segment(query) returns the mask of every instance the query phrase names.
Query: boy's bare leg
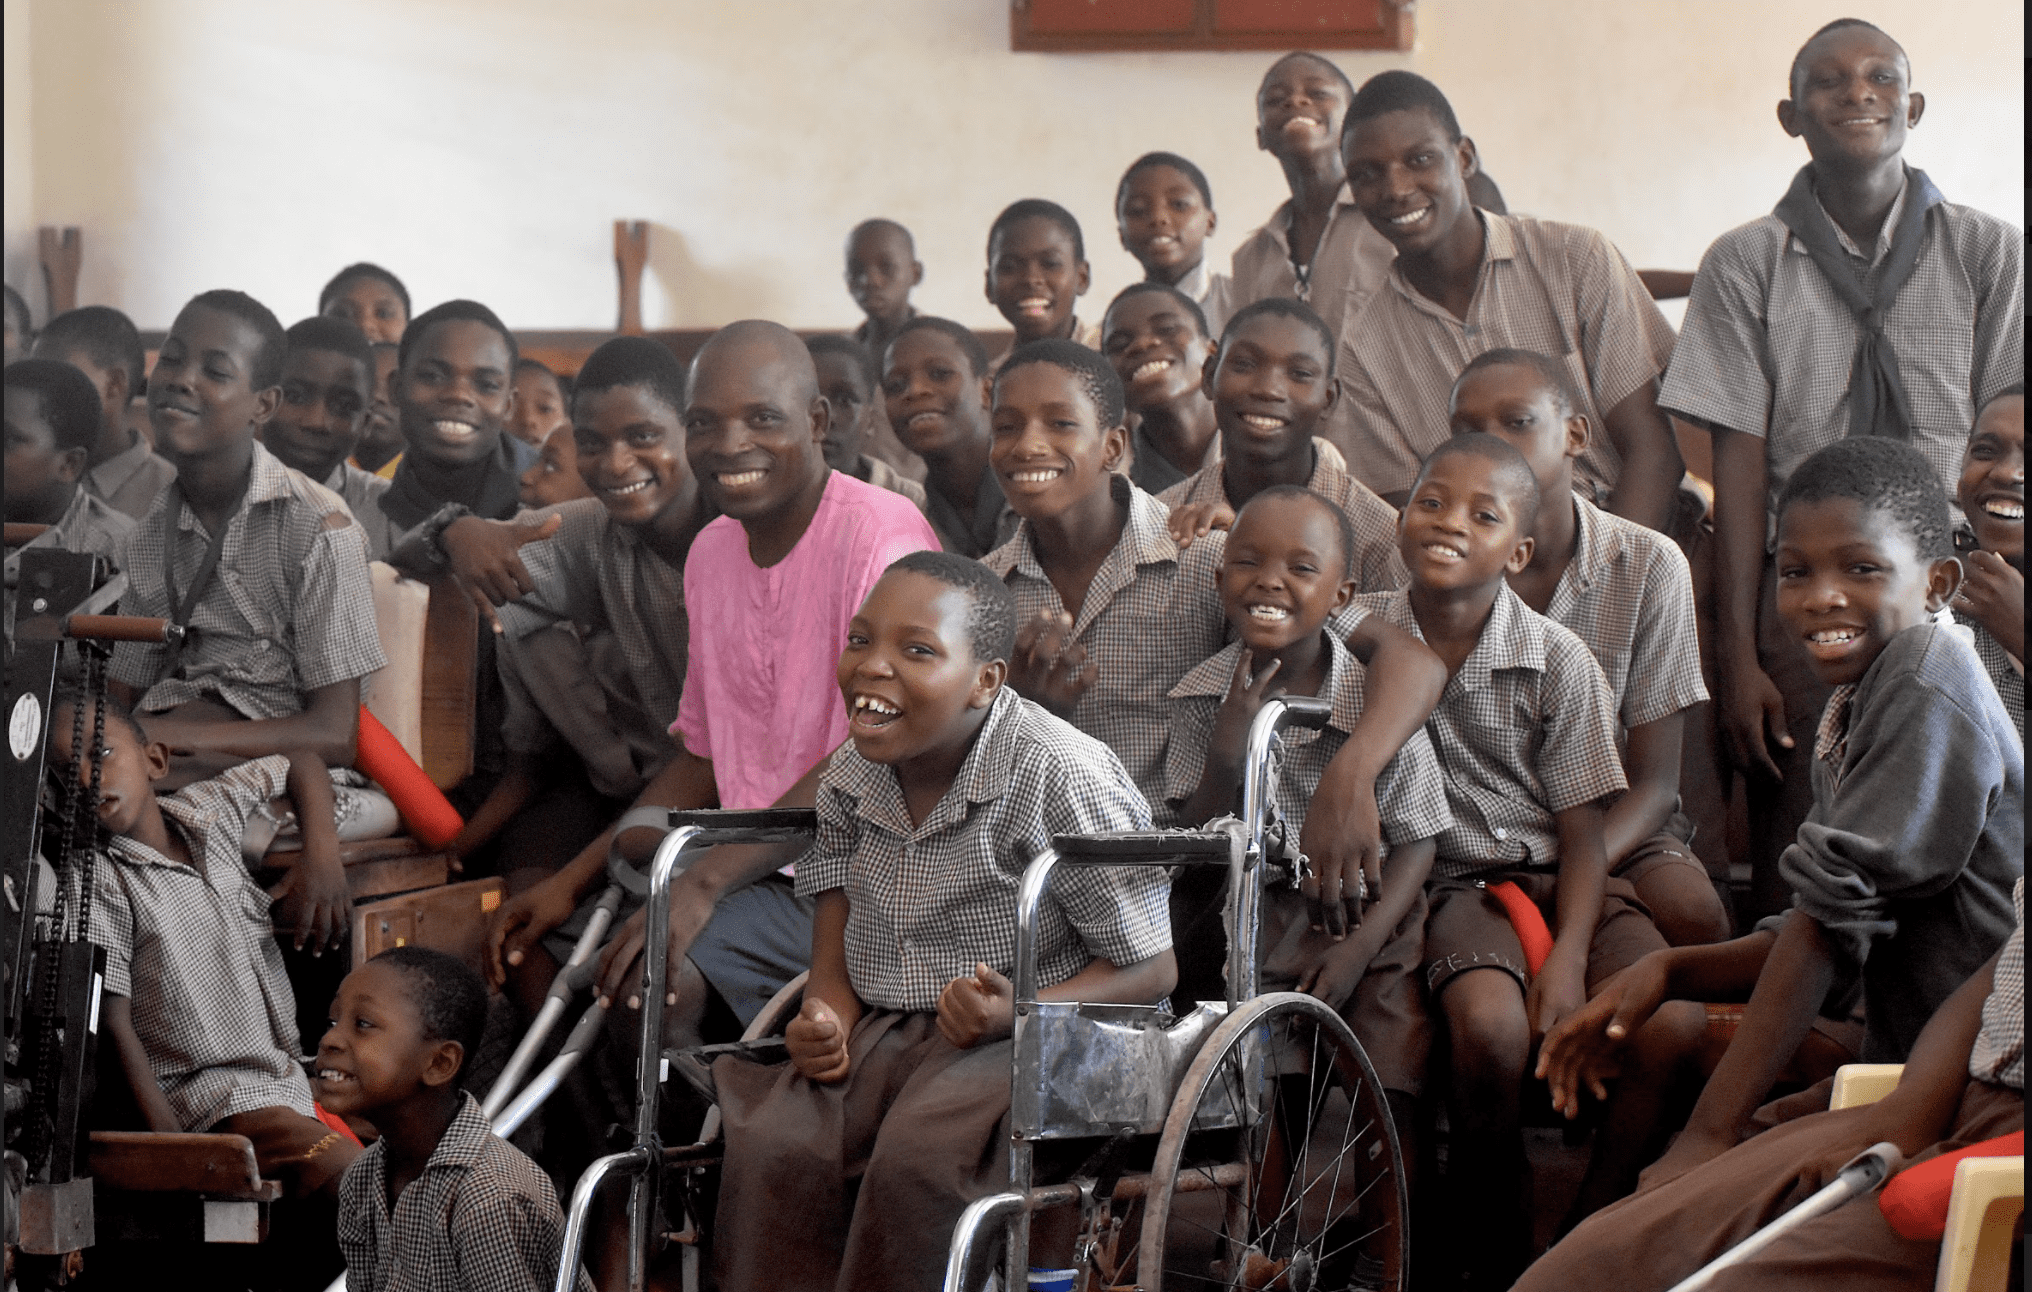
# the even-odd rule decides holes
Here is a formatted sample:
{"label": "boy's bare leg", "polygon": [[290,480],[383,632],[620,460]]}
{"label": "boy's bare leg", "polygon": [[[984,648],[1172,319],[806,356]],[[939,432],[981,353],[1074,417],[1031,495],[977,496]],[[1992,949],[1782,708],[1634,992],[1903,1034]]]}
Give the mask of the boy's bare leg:
{"label": "boy's bare leg", "polygon": [[1562,1231],[1635,1190],[1639,1173],[1662,1150],[1665,1137],[1680,1124],[1691,1107],[1691,1094],[1682,1088],[1688,1076],[1696,1076],[1706,1033],[1706,1011],[1698,1001],[1667,1001],[1632,1037],[1624,1056],[1622,1073],[1613,1087],[1602,1123],[1595,1130],[1591,1161],[1574,1204],[1561,1226]]}
{"label": "boy's bare leg", "polygon": [[1729,915],[1704,868],[1674,864],[1658,866],[1639,877],[1633,886],[1668,946],[1699,945],[1723,941],[1731,936]]}
{"label": "boy's bare leg", "polygon": [[1468,1255],[1472,1287],[1507,1288],[1525,1263],[1528,1222],[1521,1205],[1523,1161],[1520,1122],[1520,1089],[1532,1045],[1523,989],[1509,972],[1494,967],[1461,971],[1440,989],[1439,1002],[1452,1044],[1448,1095],[1449,1141],[1447,1172],[1452,1215],[1482,1217],[1488,1231]]}

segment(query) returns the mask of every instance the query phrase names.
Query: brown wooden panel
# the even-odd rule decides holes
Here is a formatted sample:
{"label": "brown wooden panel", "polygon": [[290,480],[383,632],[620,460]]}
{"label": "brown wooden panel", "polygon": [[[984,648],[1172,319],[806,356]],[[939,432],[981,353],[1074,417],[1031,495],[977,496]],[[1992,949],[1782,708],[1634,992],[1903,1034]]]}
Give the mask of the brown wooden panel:
{"label": "brown wooden panel", "polygon": [[251,1140],[241,1135],[95,1131],[90,1134],[89,1173],[103,1187],[136,1192],[197,1192],[216,1197],[270,1202],[280,1195],[280,1184],[260,1179]]}
{"label": "brown wooden panel", "polygon": [[388,898],[356,907],[352,943],[355,968],[385,950],[404,945],[420,945],[456,955],[478,970],[483,970],[482,953],[486,931],[506,889],[502,878],[490,877]]}
{"label": "brown wooden panel", "polygon": [[1186,34],[1192,31],[1196,16],[1196,0],[1027,0],[1029,30],[1034,33]]}
{"label": "brown wooden panel", "polygon": [[[444,885],[452,873],[453,858],[450,853],[428,850],[418,841],[405,835],[392,838],[342,843],[339,849],[352,901],[357,902]],[[300,851],[272,851],[265,857],[259,880],[265,888],[278,881],[285,872],[300,861]]]}
{"label": "brown wooden panel", "polygon": [[1294,33],[1328,35],[1379,34],[1383,31],[1385,4],[1380,0],[1214,0],[1214,29],[1216,33]]}
{"label": "brown wooden panel", "polygon": [[1190,21],[1180,23],[1182,3],[1129,2],[1125,0],[1011,0],[1011,47],[1021,51],[1068,52],[1149,50],[1410,49],[1413,36],[1411,0],[1192,0]]}
{"label": "brown wooden panel", "polygon": [[441,790],[457,785],[472,769],[477,682],[478,612],[470,599],[448,575],[431,582],[426,622],[421,704],[422,768]]}

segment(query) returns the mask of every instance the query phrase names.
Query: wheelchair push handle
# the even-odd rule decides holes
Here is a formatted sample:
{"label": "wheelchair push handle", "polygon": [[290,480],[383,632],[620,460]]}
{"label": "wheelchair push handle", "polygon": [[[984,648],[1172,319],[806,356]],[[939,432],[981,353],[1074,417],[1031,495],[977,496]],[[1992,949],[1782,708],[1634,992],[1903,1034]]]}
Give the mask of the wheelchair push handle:
{"label": "wheelchair push handle", "polygon": [[1311,696],[1287,696],[1275,697],[1266,703],[1265,709],[1269,710],[1271,705],[1281,706],[1281,716],[1272,722],[1276,727],[1295,726],[1313,730],[1323,729],[1331,718],[1332,706],[1331,701]]}

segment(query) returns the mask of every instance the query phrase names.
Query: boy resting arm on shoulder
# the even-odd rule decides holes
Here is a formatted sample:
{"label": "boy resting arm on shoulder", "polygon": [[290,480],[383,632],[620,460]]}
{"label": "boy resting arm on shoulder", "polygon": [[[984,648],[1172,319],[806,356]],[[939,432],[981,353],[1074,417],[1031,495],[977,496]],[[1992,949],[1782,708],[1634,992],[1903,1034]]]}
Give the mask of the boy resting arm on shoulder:
{"label": "boy resting arm on shoulder", "polygon": [[[1004,685],[1015,628],[1014,602],[1000,579],[970,559],[927,551],[892,564],[853,617],[837,672],[853,740],[827,763],[818,788],[819,840],[799,865],[798,888],[818,897],[806,1003],[787,1033],[792,1063],[764,1068],[733,1057],[714,1064],[729,1149],[715,1227],[719,1287],[797,1290],[842,1287],[939,1288],[950,1230],[967,1203],[1006,1184],[1014,945],[1011,907],[1027,861],[1057,833],[1149,828],[1148,808],[1116,757]],[[1056,874],[1040,917],[1040,996],[1045,999],[1155,1003],[1175,981],[1162,872],[1145,868],[1075,868]],[[1039,1262],[1070,1254],[1059,1251],[1040,1239]]]}

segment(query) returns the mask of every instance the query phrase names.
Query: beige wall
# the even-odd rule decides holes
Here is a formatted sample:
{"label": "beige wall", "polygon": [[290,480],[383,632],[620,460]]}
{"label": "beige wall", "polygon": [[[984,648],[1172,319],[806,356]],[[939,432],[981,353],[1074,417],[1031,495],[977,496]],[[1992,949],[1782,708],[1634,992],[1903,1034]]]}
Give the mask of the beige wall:
{"label": "beige wall", "polygon": [[[1252,90],[1269,57],[1256,54],[1065,56],[1010,53],[1005,0],[586,0],[568,5],[542,0],[6,0],[6,271],[23,282],[35,223],[79,223],[89,238],[81,298],[123,306],[145,327],[164,327],[183,298],[210,286],[242,286],[290,319],[309,312],[328,273],[354,258],[381,260],[406,278],[420,304],[472,294],[522,327],[610,327],[614,309],[610,221],[621,216],[656,222],[645,311],[652,326],[701,326],[758,314],[801,326],[848,326],[856,317],[840,283],[839,239],[859,217],[885,213],[916,229],[929,275],[919,305],[981,326],[1000,324],[979,294],[985,227],[1002,204],[1032,194],[1065,202],[1085,224],[1096,282],[1087,317],[1137,274],[1114,235],[1110,200],[1123,164],[1148,148],[1180,150],[1208,170],[1222,217],[1218,257],[1283,198],[1281,175],[1252,144]],[[1411,66],[1441,83],[1515,209],[1599,226],[1640,266],[1691,267],[1714,234],[1770,208],[1805,154],[1772,123],[1789,55],[1815,26],[1851,8],[1837,0],[1425,0],[1409,55],[1336,54],[1356,82],[1388,66]],[[2006,0],[1883,0],[1862,12],[1905,42],[1932,105],[1910,152],[1950,197],[2023,223],[2023,7]]]}

